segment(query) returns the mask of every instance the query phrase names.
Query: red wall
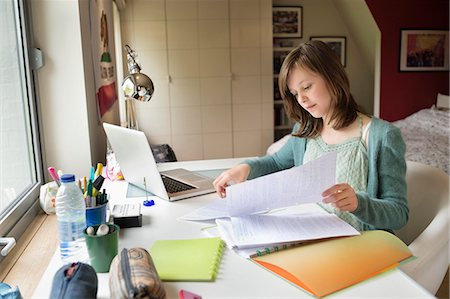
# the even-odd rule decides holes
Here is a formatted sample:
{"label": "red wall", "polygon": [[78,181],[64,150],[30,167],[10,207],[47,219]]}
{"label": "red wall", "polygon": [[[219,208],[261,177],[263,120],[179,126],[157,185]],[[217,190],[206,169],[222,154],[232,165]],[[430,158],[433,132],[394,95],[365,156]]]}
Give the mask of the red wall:
{"label": "red wall", "polygon": [[401,119],[421,109],[429,107],[436,102],[437,93],[449,94],[449,72],[399,72],[400,29],[449,29],[449,0],[365,0],[381,32],[381,63],[380,118],[390,121]]}

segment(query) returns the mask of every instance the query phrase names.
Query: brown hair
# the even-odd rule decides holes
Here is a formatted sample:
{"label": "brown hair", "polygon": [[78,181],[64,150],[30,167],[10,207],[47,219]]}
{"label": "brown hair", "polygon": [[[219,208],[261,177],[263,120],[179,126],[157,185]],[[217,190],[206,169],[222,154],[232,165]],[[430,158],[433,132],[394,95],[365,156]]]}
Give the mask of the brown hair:
{"label": "brown hair", "polygon": [[322,118],[315,118],[298,103],[296,98],[291,93],[287,85],[287,81],[291,71],[296,68],[303,68],[321,76],[324,80],[332,98],[333,113],[329,121],[334,121],[333,128],[337,130],[345,127],[351,124],[356,118],[359,110],[358,106],[350,92],[350,84],[346,73],[338,57],[327,44],[321,41],[314,40],[303,43],[289,53],[282,64],[279,77],[279,88],[284,104],[285,110],[289,118],[300,124],[299,129],[292,135],[300,137],[315,137],[319,135],[323,127],[323,122]]}

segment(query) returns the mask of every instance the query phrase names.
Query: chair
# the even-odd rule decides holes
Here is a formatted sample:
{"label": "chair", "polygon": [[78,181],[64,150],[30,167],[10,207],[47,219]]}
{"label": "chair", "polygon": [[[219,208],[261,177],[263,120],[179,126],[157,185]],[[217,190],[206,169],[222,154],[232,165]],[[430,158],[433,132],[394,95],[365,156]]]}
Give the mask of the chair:
{"label": "chair", "polygon": [[177,162],[177,159],[175,153],[169,144],[151,144],[150,146],[154,157],[156,162],[158,163],[167,162]]}
{"label": "chair", "polygon": [[407,170],[406,177],[408,188],[409,220],[405,227],[395,232],[399,238],[404,241],[417,259],[400,266],[401,270],[421,285],[431,293],[435,295],[442,282],[449,267],[449,201],[449,176],[441,170],[430,166],[415,162],[407,161]]}

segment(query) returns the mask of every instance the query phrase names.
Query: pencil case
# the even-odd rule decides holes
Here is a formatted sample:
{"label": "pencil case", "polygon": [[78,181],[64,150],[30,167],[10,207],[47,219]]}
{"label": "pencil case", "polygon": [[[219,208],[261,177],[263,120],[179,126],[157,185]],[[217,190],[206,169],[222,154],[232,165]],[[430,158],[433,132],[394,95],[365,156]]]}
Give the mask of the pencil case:
{"label": "pencil case", "polygon": [[98,280],[95,270],[89,264],[78,262],[76,263],[67,264],[61,267],[55,274],[53,278],[51,290],[50,298],[71,299],[76,299],[80,298],[93,299],[97,298]]}
{"label": "pencil case", "polygon": [[165,290],[157,272],[150,254],[144,248],[134,248],[128,249],[124,248],[113,260],[110,267],[109,276],[109,281],[110,295],[112,299],[135,298],[162,299],[166,298]]}

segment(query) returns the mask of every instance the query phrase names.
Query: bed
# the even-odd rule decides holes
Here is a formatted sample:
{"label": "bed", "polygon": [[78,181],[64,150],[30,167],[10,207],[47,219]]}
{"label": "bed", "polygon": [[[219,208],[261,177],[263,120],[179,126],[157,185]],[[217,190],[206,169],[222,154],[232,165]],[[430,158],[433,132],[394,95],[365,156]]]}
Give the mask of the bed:
{"label": "bed", "polygon": [[449,150],[450,120],[450,112],[447,110],[441,110],[434,106],[427,109],[423,109],[403,119],[394,122],[392,123],[400,129],[406,145],[406,151],[405,158],[409,161],[413,161],[432,166],[440,169],[449,174]]}

